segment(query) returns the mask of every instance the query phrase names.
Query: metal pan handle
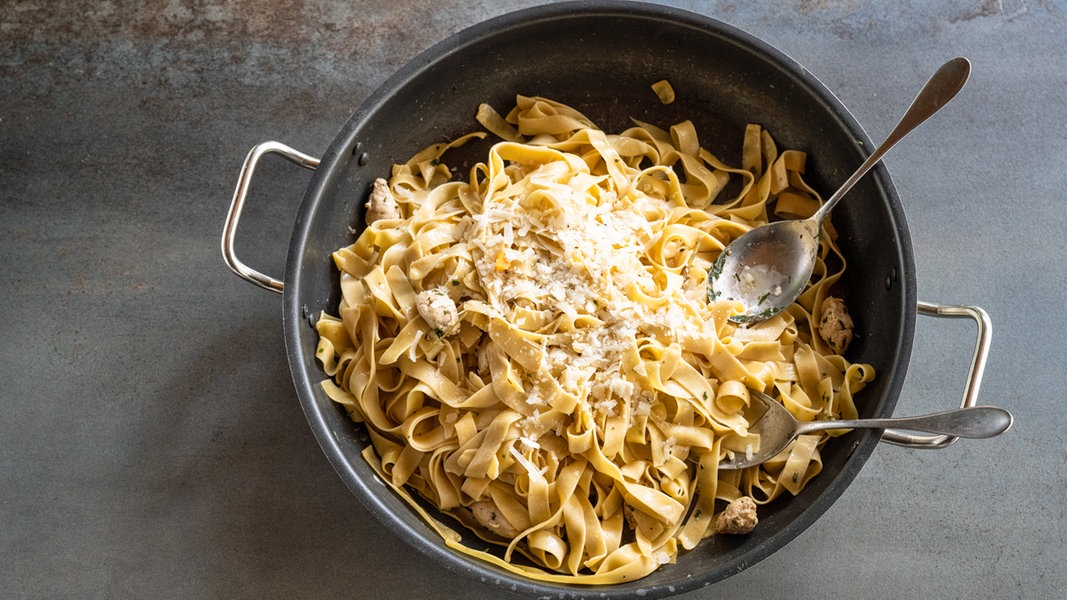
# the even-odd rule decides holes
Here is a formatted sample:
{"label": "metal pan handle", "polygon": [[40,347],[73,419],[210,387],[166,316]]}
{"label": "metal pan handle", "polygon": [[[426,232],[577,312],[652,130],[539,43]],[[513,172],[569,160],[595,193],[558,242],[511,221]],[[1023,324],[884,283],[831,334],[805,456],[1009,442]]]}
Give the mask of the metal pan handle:
{"label": "metal pan handle", "polygon": [[244,264],[236,255],[234,247],[236,231],[246,198],[251,187],[252,177],[260,159],[268,154],[277,154],[307,169],[315,170],[321,161],[276,141],[267,141],[254,146],[245,159],[227,216],[222,236],[221,245],[222,253],[227,266],[239,277],[262,288],[281,294],[284,288],[283,282],[253,269]]}
{"label": "metal pan handle", "polygon": [[[992,324],[989,315],[982,309],[976,306],[941,305],[923,302],[919,302],[917,308],[920,315],[951,318],[967,317],[973,320],[977,326],[976,342],[971,361],[968,377],[965,385],[961,407],[970,407],[975,406],[987,359],[991,337]],[[935,449],[947,447],[956,441],[958,437],[946,435],[918,435],[905,433],[897,430],[888,429],[883,432],[881,441],[912,448]]]}

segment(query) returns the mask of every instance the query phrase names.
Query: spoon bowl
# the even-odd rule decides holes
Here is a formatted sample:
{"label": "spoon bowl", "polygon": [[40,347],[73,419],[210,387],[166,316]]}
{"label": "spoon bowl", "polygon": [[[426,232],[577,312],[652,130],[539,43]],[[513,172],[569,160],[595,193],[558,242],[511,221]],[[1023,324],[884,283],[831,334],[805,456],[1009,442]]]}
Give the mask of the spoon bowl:
{"label": "spoon bowl", "polygon": [[730,320],[737,323],[754,323],[773,317],[794,302],[806,286],[813,272],[815,255],[819,246],[819,225],[809,219],[779,221],[755,228],[738,238],[720,254],[710,270],[711,285],[709,292],[709,300],[726,299],[741,302],[743,306],[742,312],[732,316]]}
{"label": "spoon bowl", "polygon": [[735,239],[720,254],[709,273],[708,298],[713,301],[724,300],[739,302],[743,307],[742,312],[729,318],[735,323],[756,323],[772,317],[791,305],[803,291],[813,271],[819,247],[819,238],[823,221],[838,202],[896,143],[948,103],[964,86],[970,74],[970,61],[958,56],[944,64],[932,75],[888,137],[819,209],[815,214],[806,219],[774,222],[754,228]]}
{"label": "spoon bowl", "polygon": [[826,430],[871,429],[886,429],[890,428],[968,438],[986,438],[995,436],[1009,429],[1013,421],[1011,413],[1002,408],[991,406],[979,406],[962,408],[919,416],[908,417],[800,422],[780,403],[766,394],[749,389],[750,396],[754,401],[750,409],[754,413],[750,433],[759,434],[759,449],[750,453],[736,454],[730,459],[719,462],[719,469],[736,470],[760,464],[777,456],[798,436]]}

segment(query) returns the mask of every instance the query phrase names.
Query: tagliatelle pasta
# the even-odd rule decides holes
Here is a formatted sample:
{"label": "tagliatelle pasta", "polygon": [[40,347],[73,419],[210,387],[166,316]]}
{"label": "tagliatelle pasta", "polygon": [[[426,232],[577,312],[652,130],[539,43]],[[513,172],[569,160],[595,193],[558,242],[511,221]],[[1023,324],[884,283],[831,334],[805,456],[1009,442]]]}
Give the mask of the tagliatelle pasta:
{"label": "tagliatelle pasta", "polygon": [[[828,434],[802,436],[775,460],[741,471],[718,471],[721,458],[758,449],[759,437],[748,432],[749,388],[773,394],[800,420],[857,417],[853,395],[874,377],[874,369],[834,354],[817,333],[819,309],[846,266],[829,227],[812,283],[794,306],[767,322],[745,327],[726,320],[739,306],[706,298],[708,269],[729,241],[768,218],[769,205],[791,215],[810,215],[821,201],[803,180],[805,154],[778,150],[770,134],[755,124],[743,131],[741,165],[728,166],[700,145],[694,124],[684,121],[665,130],[643,122],[617,134],[606,133],[575,109],[546,99],[521,97],[506,118],[484,105],[477,118],[499,141],[470,172],[456,176],[442,160],[447,150],[487,135],[483,132],[429,147],[393,170],[368,203],[368,224],[353,244],[334,253],[342,294],[337,314],[320,316],[318,357],[329,378],[321,385],[371,435],[365,458],[455,549],[538,580],[602,585],[639,579],[716,532],[715,517],[727,503],[746,496],[763,505],[785,493],[797,494],[821,469],[820,450]],[[501,549],[494,553],[461,544],[459,535],[412,498],[412,492]]]}

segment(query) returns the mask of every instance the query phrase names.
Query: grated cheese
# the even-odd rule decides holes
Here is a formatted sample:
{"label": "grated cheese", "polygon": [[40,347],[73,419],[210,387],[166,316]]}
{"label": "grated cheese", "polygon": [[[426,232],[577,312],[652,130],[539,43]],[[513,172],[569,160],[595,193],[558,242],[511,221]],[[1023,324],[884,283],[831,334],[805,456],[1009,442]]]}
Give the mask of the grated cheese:
{"label": "grated cheese", "polygon": [[[597,414],[615,414],[618,402],[634,403],[635,378],[646,375],[642,362],[630,373],[620,372],[623,354],[634,349],[637,336],[660,337],[668,344],[716,335],[700,309],[704,300],[703,280],[654,264],[648,252],[661,234],[646,215],[664,214],[668,207],[666,200],[648,195],[626,182],[623,190],[614,177],[596,177],[572,169],[573,165],[560,161],[535,166],[509,165],[506,169],[513,182],[507,190],[490,196],[471,222],[469,247],[477,248],[475,267],[487,296],[486,302],[507,319],[518,299],[537,310],[565,316],[574,326],[567,331],[554,334],[543,344],[542,375],[556,379],[564,389],[577,394]],[[677,252],[676,242],[671,242],[671,250]],[[641,301],[642,296],[656,301]]]}

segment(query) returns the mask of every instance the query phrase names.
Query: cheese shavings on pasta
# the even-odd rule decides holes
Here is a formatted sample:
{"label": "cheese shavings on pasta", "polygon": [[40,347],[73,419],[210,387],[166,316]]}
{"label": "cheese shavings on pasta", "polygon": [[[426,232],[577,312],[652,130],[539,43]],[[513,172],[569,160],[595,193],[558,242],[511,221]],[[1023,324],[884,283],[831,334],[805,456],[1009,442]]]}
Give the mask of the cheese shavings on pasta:
{"label": "cheese shavings on pasta", "polygon": [[[874,369],[836,355],[815,332],[820,306],[846,266],[829,230],[813,282],[793,307],[767,322],[743,328],[726,320],[739,306],[706,298],[708,269],[729,240],[767,219],[769,203],[781,214],[810,215],[821,201],[803,181],[804,153],[778,150],[768,132],[753,124],[744,131],[741,165],[727,166],[699,144],[693,123],[682,122],[666,130],[641,122],[618,134],[607,134],[575,109],[543,98],[521,97],[506,118],[482,105],[477,118],[499,141],[469,173],[456,177],[441,160],[447,150],[487,135],[478,133],[425,149],[376,186],[376,215],[353,244],[334,253],[342,294],[336,317],[323,313],[317,324],[325,392],[368,430],[372,443],[364,454],[380,475],[437,529],[450,547],[537,580],[590,584],[618,583],[643,577],[715,533],[715,516],[728,503],[748,496],[762,505],[784,493],[797,494],[821,468],[820,450],[827,434],[802,436],[775,460],[743,471],[717,471],[720,459],[760,447],[745,415],[749,388],[774,394],[800,420],[857,417],[853,395],[874,377]],[[472,548],[411,496],[411,492],[499,547],[499,553]]]}

